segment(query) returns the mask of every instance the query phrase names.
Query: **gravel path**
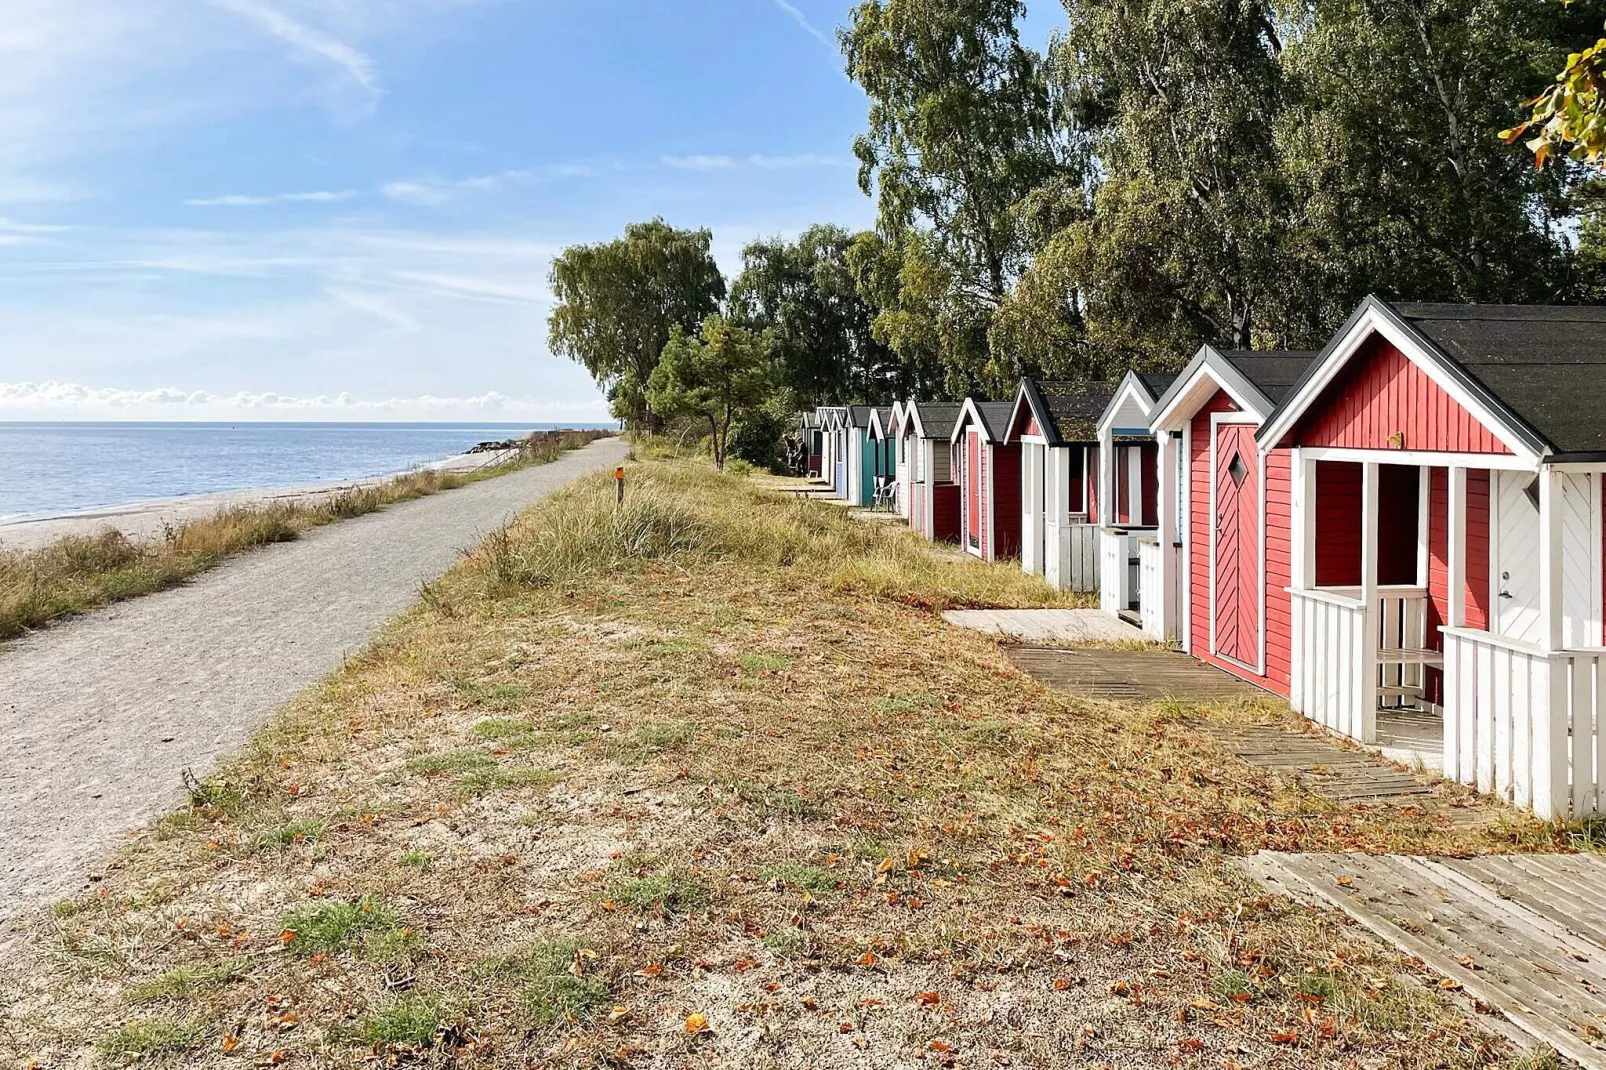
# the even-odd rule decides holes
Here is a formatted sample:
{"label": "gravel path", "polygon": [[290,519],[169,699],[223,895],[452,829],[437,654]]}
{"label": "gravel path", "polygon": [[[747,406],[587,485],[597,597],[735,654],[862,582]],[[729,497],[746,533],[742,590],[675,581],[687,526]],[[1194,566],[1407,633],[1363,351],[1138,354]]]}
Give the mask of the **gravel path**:
{"label": "gravel path", "polygon": [[275,708],[369,643],[380,627],[415,600],[420,583],[447,570],[461,553],[515,512],[578,476],[622,462],[627,447],[611,438],[538,466],[314,530],[299,540],[243,555],[177,589],[125,602],[0,649],[0,923],[35,902],[69,893],[130,828],[146,823],[181,799],[181,770],[202,775],[264,722]]}

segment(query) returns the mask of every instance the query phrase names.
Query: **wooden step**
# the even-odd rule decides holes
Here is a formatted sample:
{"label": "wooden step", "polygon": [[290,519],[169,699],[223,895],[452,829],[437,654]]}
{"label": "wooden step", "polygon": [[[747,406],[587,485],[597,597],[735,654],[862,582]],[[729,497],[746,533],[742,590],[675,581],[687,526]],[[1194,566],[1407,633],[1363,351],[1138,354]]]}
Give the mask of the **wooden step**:
{"label": "wooden step", "polygon": [[1415,664],[1433,667],[1442,667],[1444,659],[1441,651],[1417,648],[1391,648],[1378,650],[1377,660],[1383,664]]}

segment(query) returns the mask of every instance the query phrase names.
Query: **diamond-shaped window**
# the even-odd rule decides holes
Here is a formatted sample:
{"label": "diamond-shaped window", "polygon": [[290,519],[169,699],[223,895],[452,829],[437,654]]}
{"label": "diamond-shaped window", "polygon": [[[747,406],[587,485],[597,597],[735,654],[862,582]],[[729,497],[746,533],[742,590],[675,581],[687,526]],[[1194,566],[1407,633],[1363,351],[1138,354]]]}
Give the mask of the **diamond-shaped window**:
{"label": "diamond-shaped window", "polygon": [[1247,467],[1239,453],[1235,452],[1227,468],[1228,473],[1232,478],[1236,486],[1241,486],[1248,474]]}

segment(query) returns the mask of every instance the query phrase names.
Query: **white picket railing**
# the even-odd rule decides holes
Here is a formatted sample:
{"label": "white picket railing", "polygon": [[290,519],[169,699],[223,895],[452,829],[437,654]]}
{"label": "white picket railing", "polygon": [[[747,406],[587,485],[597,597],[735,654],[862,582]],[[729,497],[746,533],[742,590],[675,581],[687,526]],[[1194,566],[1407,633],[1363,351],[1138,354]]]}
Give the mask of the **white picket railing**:
{"label": "white picket railing", "polygon": [[1045,526],[1046,557],[1044,575],[1048,583],[1057,589],[1079,592],[1090,592],[1100,589],[1099,526],[1086,523],[1085,515],[1073,514],[1071,523],[1063,525],[1048,521]]}
{"label": "white picket railing", "polygon": [[1445,627],[1444,775],[1498,795],[1545,818],[1558,817],[1578,819],[1606,812],[1606,786],[1601,783],[1606,766],[1606,735],[1602,723],[1603,687],[1606,683],[1606,650],[1590,649],[1547,652],[1531,644],[1472,629]]}
{"label": "white picket railing", "polygon": [[[1143,630],[1151,637],[1164,643],[1177,637],[1165,633],[1163,609],[1167,598],[1176,598],[1175,587],[1179,549],[1174,546],[1162,546],[1156,537],[1144,537],[1137,540],[1140,560],[1140,602]],[[1162,556],[1167,553],[1172,556],[1173,591],[1166,591],[1162,582]]]}
{"label": "white picket railing", "polygon": [[1099,556],[1099,580],[1100,608],[1104,613],[1114,616],[1127,609],[1130,603],[1128,534],[1120,529],[1100,528],[1098,534]]}
{"label": "white picket railing", "polygon": [[1365,741],[1369,731],[1369,712],[1375,709],[1374,658],[1365,655],[1366,605],[1359,599],[1327,589],[1290,589],[1292,668],[1289,699],[1296,710],[1333,731]]}

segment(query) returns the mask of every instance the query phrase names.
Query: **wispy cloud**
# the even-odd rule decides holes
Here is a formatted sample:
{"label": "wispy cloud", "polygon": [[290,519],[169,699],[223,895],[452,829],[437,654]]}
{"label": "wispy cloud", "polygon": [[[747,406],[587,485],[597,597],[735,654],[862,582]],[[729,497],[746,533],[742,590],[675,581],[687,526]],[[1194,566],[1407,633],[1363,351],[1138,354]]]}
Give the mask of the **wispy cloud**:
{"label": "wispy cloud", "polygon": [[837,51],[837,43],[829,36],[811,24],[803,12],[787,0],[771,0],[777,7],[787,14],[805,31],[831,49],[833,53]]}
{"label": "wispy cloud", "polygon": [[408,397],[362,398],[345,391],[334,395],[299,396],[268,391],[219,394],[204,390],[163,387],[144,389],[98,388],[71,382],[47,381],[39,382],[0,382],[0,418],[27,419],[44,415],[92,418],[208,420],[223,417],[270,420],[299,419],[365,419],[386,420],[420,415],[483,419],[567,420],[605,422],[608,418],[606,401],[552,402],[494,392],[465,396],[424,395]]}
{"label": "wispy cloud", "polygon": [[667,155],[662,157],[662,162],[670,168],[699,171],[708,171],[732,168],[736,161],[728,155],[693,154],[694,155]]}
{"label": "wispy cloud", "polygon": [[187,206],[206,207],[227,207],[260,206],[289,203],[329,203],[347,200],[357,195],[355,191],[313,191],[267,195],[229,195],[214,197],[189,199],[184,202]]}
{"label": "wispy cloud", "polygon": [[405,334],[417,334],[422,330],[417,319],[397,308],[383,295],[370,292],[357,291],[331,286],[325,290],[344,305],[388,324]]}
{"label": "wispy cloud", "polygon": [[772,170],[786,170],[825,167],[854,167],[853,161],[847,157],[816,154],[797,154],[793,155],[752,155],[747,158],[747,162],[756,167]]}
{"label": "wispy cloud", "polygon": [[318,58],[333,64],[364,89],[373,93],[378,93],[377,77],[374,61],[365,53],[299,21],[280,9],[258,0],[211,0],[214,5],[248,20],[270,35],[282,41],[302,55]]}
{"label": "wispy cloud", "polygon": [[536,182],[594,175],[594,169],[584,164],[555,164],[529,168],[507,170],[491,174],[458,179],[418,178],[391,182],[382,186],[378,192],[392,200],[412,205],[431,206],[447,203],[466,193],[483,193],[499,191],[507,187]]}

